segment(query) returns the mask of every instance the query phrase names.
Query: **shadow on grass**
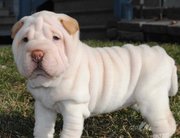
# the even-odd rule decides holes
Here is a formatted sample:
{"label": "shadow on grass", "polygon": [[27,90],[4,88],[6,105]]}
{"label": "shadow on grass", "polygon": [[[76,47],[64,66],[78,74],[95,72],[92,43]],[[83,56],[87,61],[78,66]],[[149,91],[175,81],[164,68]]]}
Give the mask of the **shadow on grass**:
{"label": "shadow on grass", "polygon": [[[83,133],[82,138],[120,138],[118,137],[125,138],[151,138],[152,136],[152,132],[145,128],[144,128],[140,130],[139,127],[141,123],[145,121],[140,115],[139,113],[134,111],[130,109],[123,109],[123,110],[111,113],[112,114],[106,114],[100,115],[86,119],[84,125],[84,129]],[[5,113],[1,113],[0,116],[0,138],[33,138],[34,118],[33,116],[29,117],[25,117],[21,114],[16,112],[11,112],[11,114],[9,115]],[[63,120],[61,115],[58,115],[56,122],[55,132],[54,138],[59,138],[59,134],[62,129]],[[180,127],[178,124],[177,132],[175,136],[172,138],[179,138]]]}
{"label": "shadow on grass", "polygon": [[33,133],[34,119],[29,117],[23,117],[21,114],[17,113],[11,113],[11,115],[6,114],[2,113],[0,115],[0,137],[5,138],[13,138],[26,137],[31,138]]}
{"label": "shadow on grass", "polygon": [[[127,117],[130,113],[129,111],[125,111],[125,113],[119,112],[115,112],[111,114],[107,114],[101,115],[94,117],[89,118],[85,120],[84,130],[83,133],[82,138],[90,138],[109,137],[118,138],[119,136],[126,137],[132,137],[130,136],[141,138],[146,138],[148,134],[143,134],[139,131],[137,127],[140,123],[142,120],[137,113],[133,114],[131,114],[131,117],[127,118]],[[0,116],[0,138],[33,138],[34,118],[33,116],[29,117],[25,117],[21,114],[16,112],[11,112],[11,114],[9,115],[5,113],[1,113]],[[58,115],[57,121],[56,122],[55,133],[54,137],[57,138],[59,137],[59,134],[62,129],[63,119],[62,121],[62,116]]]}
{"label": "shadow on grass", "polygon": [[[140,114],[130,109],[123,109],[123,110],[108,114],[99,115],[94,117],[91,117],[85,120],[84,129],[83,133],[82,138],[117,138],[121,137],[122,138],[150,138],[152,135],[151,131],[150,131],[145,128],[144,128],[140,130],[139,127],[141,123],[145,121],[140,115]],[[33,138],[34,118],[33,116],[29,117],[24,117],[22,114],[14,112],[9,115],[5,113],[1,113],[0,116],[0,138]],[[59,138],[59,134],[62,129],[63,120],[61,115],[58,115],[56,122],[55,132],[54,138]],[[178,138],[179,134],[179,127],[178,125],[177,132],[177,134],[172,138]]]}
{"label": "shadow on grass", "polygon": [[[25,117],[21,114],[16,112],[14,112],[9,115],[5,113],[1,113],[0,116],[0,138],[33,138],[33,132],[34,124],[35,122],[34,117]],[[55,132],[56,130],[55,138],[58,138],[59,136],[59,134],[62,128],[62,117],[60,116],[58,116],[56,123]]]}

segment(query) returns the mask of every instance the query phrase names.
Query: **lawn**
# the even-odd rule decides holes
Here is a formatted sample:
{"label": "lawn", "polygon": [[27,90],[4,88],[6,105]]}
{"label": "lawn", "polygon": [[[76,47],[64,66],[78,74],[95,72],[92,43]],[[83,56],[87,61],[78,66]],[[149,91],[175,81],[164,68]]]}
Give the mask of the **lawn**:
{"label": "lawn", "polygon": [[[0,138],[31,138],[33,132],[34,120],[33,113],[34,115],[33,106],[34,100],[31,96],[26,89],[26,82],[24,78],[18,73],[14,64],[10,47],[0,48]],[[85,128],[83,134],[83,138],[119,138],[120,135],[123,138],[147,138],[151,137],[151,133],[148,124],[146,124],[144,119],[140,115],[139,113],[135,111],[130,108],[125,109],[109,114],[100,115],[95,117],[88,118],[85,122]],[[173,138],[180,138],[180,89],[179,92],[175,97],[171,97],[170,100],[171,108],[175,117],[178,126],[177,131]],[[172,56],[175,60],[178,68],[178,75],[180,79],[180,44],[170,44],[162,43],[161,46],[165,48],[168,54]],[[104,46],[121,45],[124,43],[118,42],[113,42],[91,41],[85,41],[90,45],[97,47],[98,46]],[[57,137],[62,127],[62,119],[59,114],[57,121],[56,128],[56,133],[55,137]],[[149,45],[157,45],[157,43],[149,43]]]}

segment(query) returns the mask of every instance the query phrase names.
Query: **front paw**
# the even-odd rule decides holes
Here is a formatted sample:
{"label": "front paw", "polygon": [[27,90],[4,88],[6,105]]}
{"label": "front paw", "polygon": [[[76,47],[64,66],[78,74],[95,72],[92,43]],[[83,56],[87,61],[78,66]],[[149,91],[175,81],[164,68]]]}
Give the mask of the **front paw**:
{"label": "front paw", "polygon": [[53,138],[53,135],[34,135],[34,138]]}
{"label": "front paw", "polygon": [[67,132],[62,132],[60,136],[60,138],[81,138],[81,134],[68,132],[66,131]]}

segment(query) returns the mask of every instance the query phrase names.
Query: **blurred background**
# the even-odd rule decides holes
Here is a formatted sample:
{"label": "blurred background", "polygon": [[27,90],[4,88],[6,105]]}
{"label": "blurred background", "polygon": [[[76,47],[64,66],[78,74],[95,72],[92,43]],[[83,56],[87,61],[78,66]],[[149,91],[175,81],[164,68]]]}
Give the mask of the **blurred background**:
{"label": "blurred background", "polygon": [[146,41],[180,42],[179,35],[180,37],[180,25],[179,21],[180,17],[180,0],[0,0],[0,43],[11,43],[10,32],[12,25],[23,16],[26,16],[38,11],[45,10],[53,11],[59,13],[65,13],[75,18],[79,21],[81,32],[81,39],[115,40]]}

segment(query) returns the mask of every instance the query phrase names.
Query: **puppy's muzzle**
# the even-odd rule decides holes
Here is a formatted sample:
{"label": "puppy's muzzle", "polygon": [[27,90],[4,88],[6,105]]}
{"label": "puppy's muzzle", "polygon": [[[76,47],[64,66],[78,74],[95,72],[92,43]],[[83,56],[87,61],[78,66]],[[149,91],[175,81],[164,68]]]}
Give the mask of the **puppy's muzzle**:
{"label": "puppy's muzzle", "polygon": [[32,61],[38,64],[40,64],[42,61],[44,56],[44,52],[41,50],[36,50],[32,51],[31,55]]}

